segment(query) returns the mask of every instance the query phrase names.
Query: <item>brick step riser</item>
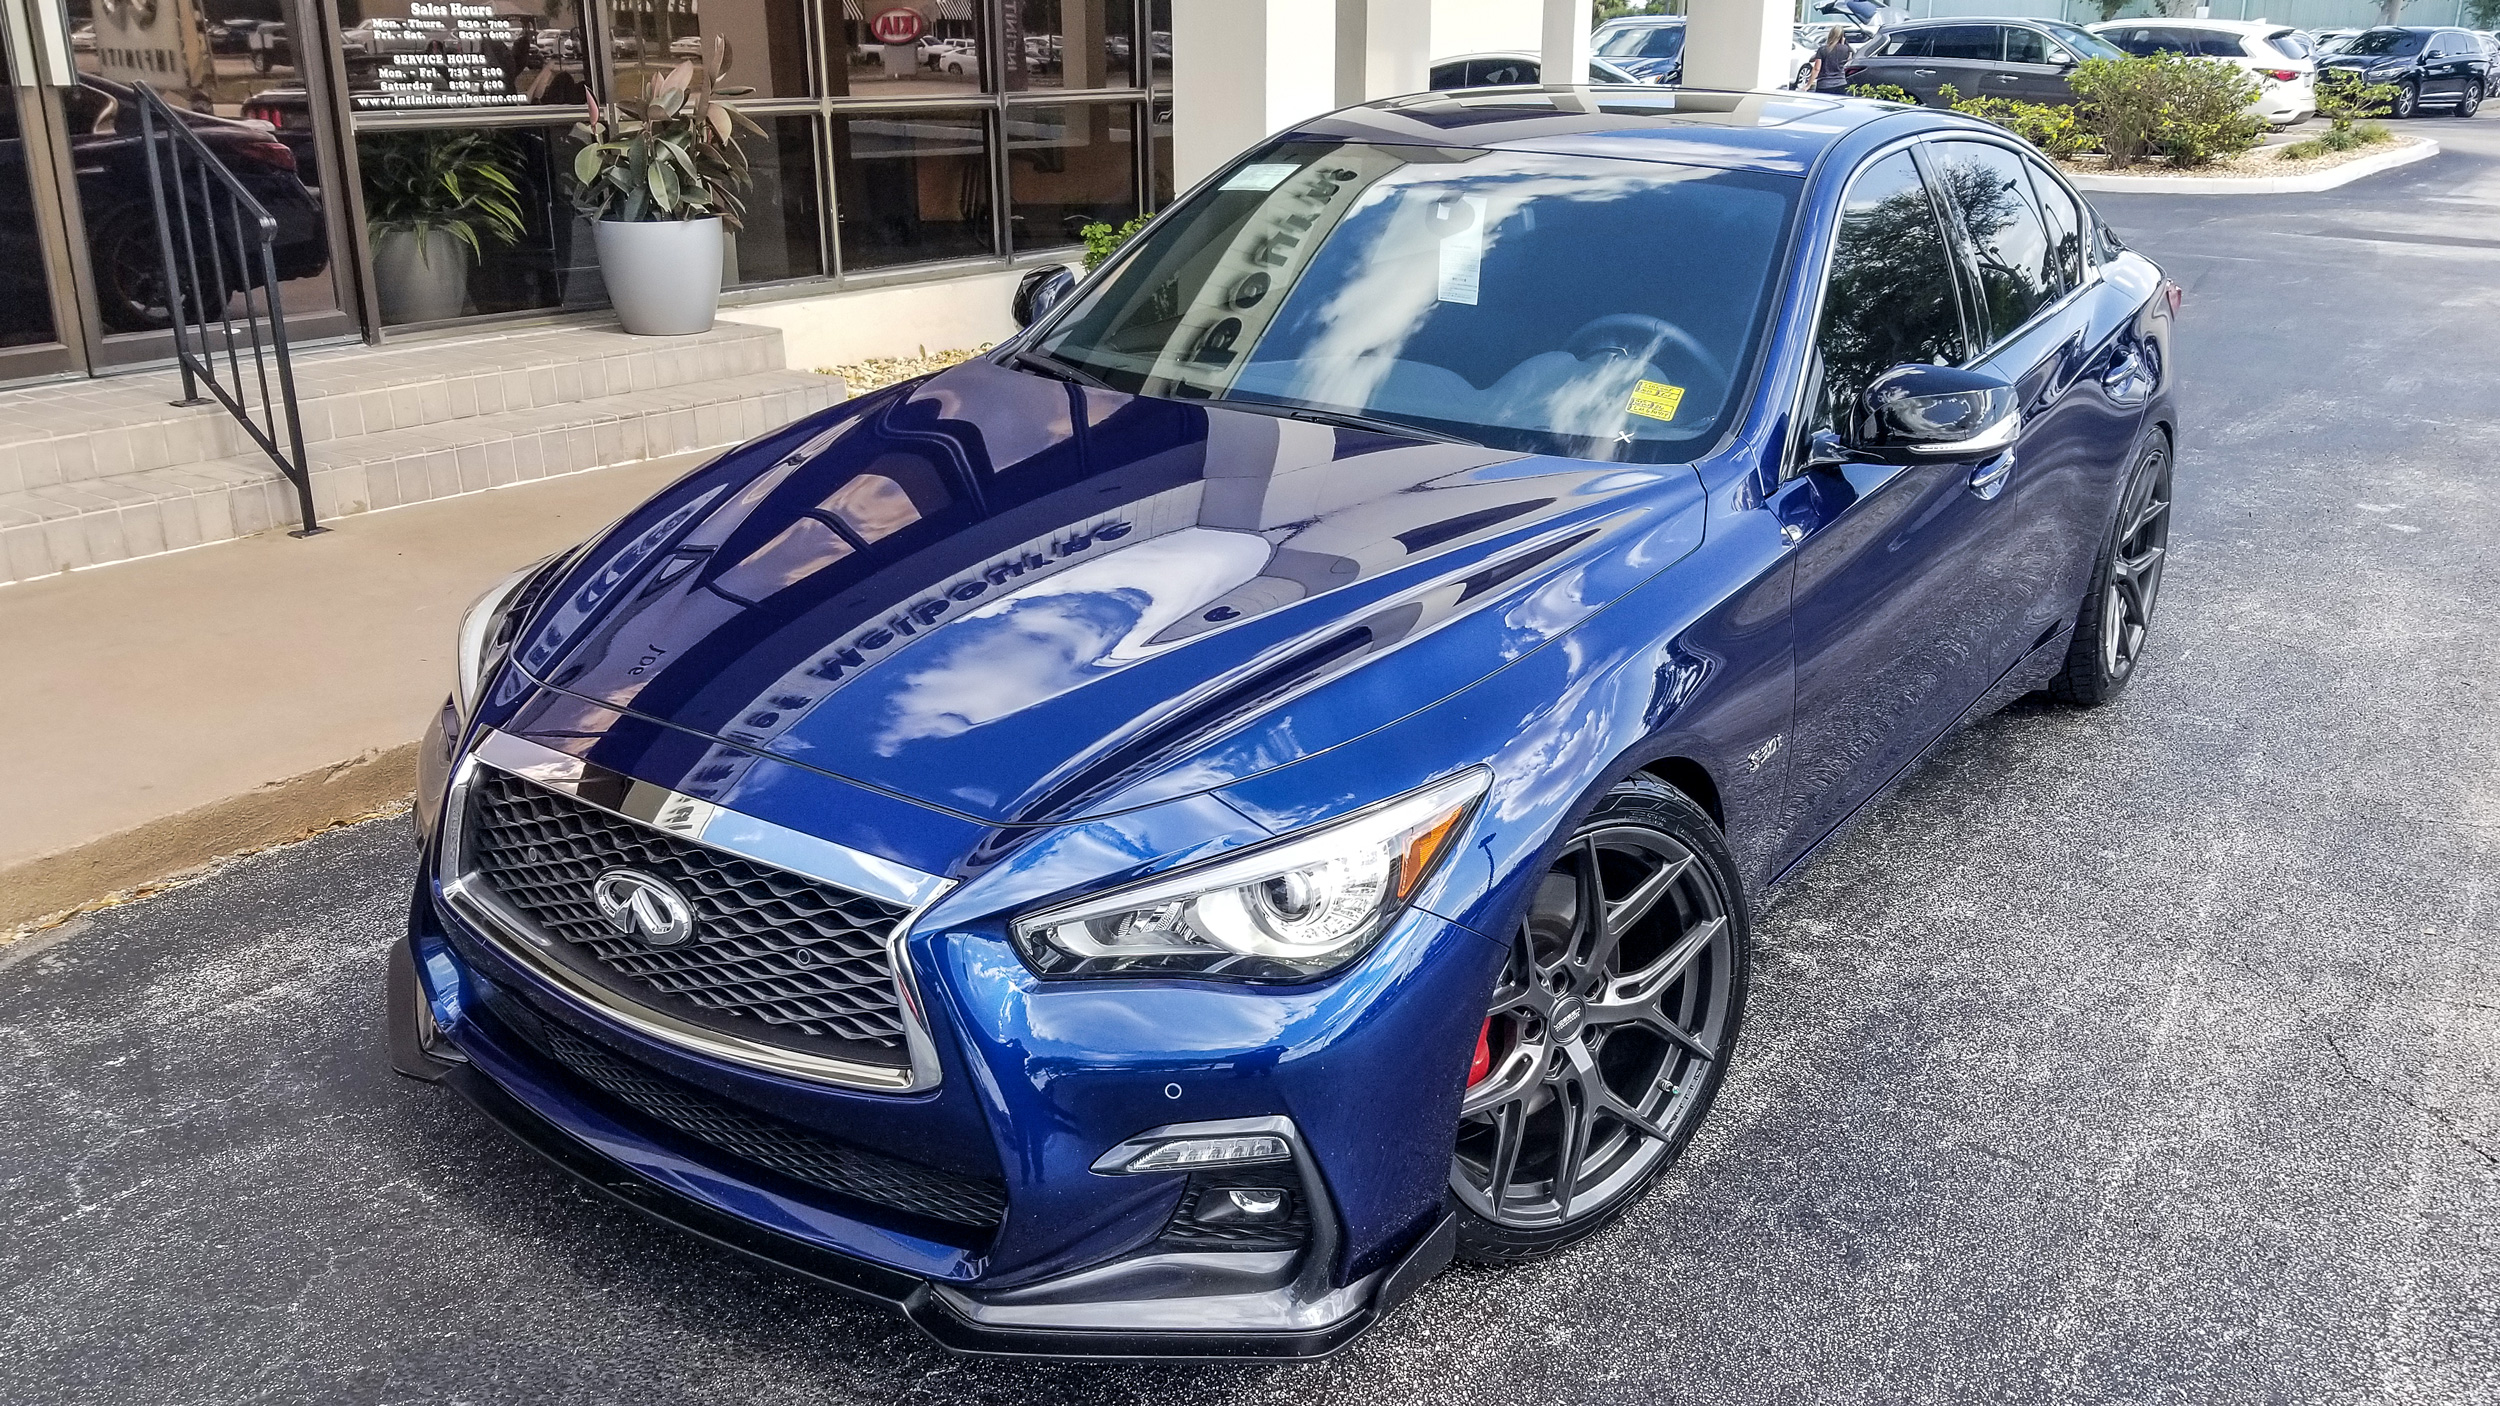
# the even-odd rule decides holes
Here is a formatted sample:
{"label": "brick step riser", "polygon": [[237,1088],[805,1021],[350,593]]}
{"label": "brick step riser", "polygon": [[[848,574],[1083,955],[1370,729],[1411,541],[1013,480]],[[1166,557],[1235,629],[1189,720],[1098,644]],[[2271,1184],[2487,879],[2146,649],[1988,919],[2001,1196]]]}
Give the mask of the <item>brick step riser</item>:
{"label": "brick step riser", "polygon": [[[493,370],[423,383],[327,392],[310,385],[299,390],[298,402],[308,455],[318,470],[324,447],[361,436],[518,410],[553,407],[616,394],[678,387],[780,369],[778,338],[758,336],[685,348],[630,352],[520,370]],[[0,473],[0,492],[262,455],[261,449],[221,406],[177,408],[168,405],[165,417],[59,439],[0,445],[0,457],[15,462],[17,474]]]}
{"label": "brick step riser", "polygon": [[[504,437],[486,443],[425,448],[339,467],[314,467],[313,488],[317,513],[326,520],[548,477],[730,446],[831,405],[839,398],[839,383],[827,381],[821,389],[786,389],[710,403]],[[90,511],[34,525],[0,529],[0,582],[18,581],[291,527],[298,521],[295,488],[281,477],[219,483],[243,474],[231,466],[203,465],[198,491]]]}

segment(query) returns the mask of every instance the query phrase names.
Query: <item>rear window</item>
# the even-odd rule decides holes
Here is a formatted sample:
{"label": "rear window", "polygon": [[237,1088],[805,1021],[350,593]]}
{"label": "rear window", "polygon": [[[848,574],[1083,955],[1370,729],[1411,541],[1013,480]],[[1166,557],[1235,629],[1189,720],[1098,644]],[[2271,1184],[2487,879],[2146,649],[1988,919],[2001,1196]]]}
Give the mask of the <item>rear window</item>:
{"label": "rear window", "polygon": [[2304,36],[2294,30],[2285,30],[2266,36],[2265,42],[2286,57],[2293,59],[2305,59],[2313,56],[2313,49]]}

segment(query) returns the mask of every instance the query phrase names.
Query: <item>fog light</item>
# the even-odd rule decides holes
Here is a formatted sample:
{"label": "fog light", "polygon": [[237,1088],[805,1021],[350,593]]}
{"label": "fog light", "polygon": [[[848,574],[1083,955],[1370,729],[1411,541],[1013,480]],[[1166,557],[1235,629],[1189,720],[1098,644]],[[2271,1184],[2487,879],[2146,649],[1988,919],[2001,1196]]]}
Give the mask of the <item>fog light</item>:
{"label": "fog light", "polygon": [[1291,1149],[1282,1137],[1264,1134],[1187,1138],[1162,1143],[1125,1163],[1123,1171],[1144,1172],[1253,1164],[1288,1160]]}
{"label": "fog light", "polygon": [[1245,1219],[1262,1220],[1280,1218],[1284,1213],[1287,1198],[1282,1190],[1270,1188],[1231,1188],[1226,1193],[1232,1209]]}

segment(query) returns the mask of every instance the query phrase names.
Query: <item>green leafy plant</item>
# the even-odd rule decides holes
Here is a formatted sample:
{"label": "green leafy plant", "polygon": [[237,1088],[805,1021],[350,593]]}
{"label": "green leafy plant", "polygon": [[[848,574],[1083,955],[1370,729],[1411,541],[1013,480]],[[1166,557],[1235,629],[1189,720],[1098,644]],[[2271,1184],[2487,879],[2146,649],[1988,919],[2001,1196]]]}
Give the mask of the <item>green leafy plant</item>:
{"label": "green leafy plant", "polygon": [[575,157],[575,206],[595,219],[629,222],[693,220],[719,216],[730,229],[740,228],[743,207],[737,194],[750,180],[748,157],[735,138],[741,132],[763,137],[760,125],[720,100],[748,95],[752,89],[720,86],[729,59],[726,41],[716,37],[700,64],[688,59],[649,83],[641,102],[620,101],[603,108],[593,100],[588,121],[574,125],[573,137],[582,144]]}
{"label": "green leafy plant", "polygon": [[1889,84],[1858,84],[1849,86],[1846,91],[1849,96],[1897,103],[1914,106],[1919,104],[1917,98],[1905,89]]}
{"label": "green leafy plant", "polygon": [[2366,83],[2350,70],[2322,70],[2316,77],[2314,88],[2319,114],[2329,119],[2332,131],[2349,132],[2359,120],[2384,116],[2391,112],[2400,92],[2395,85]]}
{"label": "green leafy plant", "polygon": [[2161,117],[2161,96],[2158,60],[2143,58],[2089,58],[2078,64],[2068,77],[2069,86],[2082,102],[2079,118],[2112,169],[2124,169],[2150,152]]}
{"label": "green leafy plant", "polygon": [[2175,167],[2194,168],[2239,155],[2260,144],[2266,123],[2250,109],[2260,87],[2254,74],[2226,62],[2166,55],[2161,60],[2162,111],[2153,141]]}
{"label": "green leafy plant", "polygon": [[416,236],[420,259],[427,258],[430,233],[448,232],[482,260],[484,240],[510,246],[525,230],[514,169],[518,156],[504,136],[490,131],[424,131],[371,134],[361,144],[360,160],[369,236],[400,233]]}
{"label": "green leafy plant", "polygon": [[2054,158],[2070,158],[2091,146],[2093,135],[2084,127],[2073,105],[2036,104],[2006,99],[1981,97],[1954,101],[1952,110],[1998,125],[2022,137],[2040,151]]}
{"label": "green leafy plant", "polygon": [[2280,160],[2300,160],[2393,140],[2393,134],[2384,124],[2374,121],[2363,121],[2341,126],[2334,126],[2315,137],[2288,144],[2277,151]]}
{"label": "green leafy plant", "polygon": [[1148,217],[1140,216],[1115,227],[1105,222],[1090,223],[1079,231],[1084,245],[1083,267],[1088,273],[1106,263],[1119,248],[1145,226]]}

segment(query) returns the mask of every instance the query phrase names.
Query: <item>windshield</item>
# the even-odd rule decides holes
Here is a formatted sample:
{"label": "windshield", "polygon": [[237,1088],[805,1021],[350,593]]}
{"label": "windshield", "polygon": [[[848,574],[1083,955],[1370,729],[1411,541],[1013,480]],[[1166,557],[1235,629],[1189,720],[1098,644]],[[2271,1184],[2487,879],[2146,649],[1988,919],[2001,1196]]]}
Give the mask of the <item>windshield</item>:
{"label": "windshield", "polygon": [[2396,29],[2369,30],[2346,41],[2338,52],[2354,55],[2375,56],[2407,56],[2418,52],[2423,44],[2423,35]]}
{"label": "windshield", "polygon": [[1036,349],[1120,391],[1388,421],[1492,447],[1606,460],[1669,462],[1697,455],[1716,437],[1757,340],[1798,183],[1790,178],[1669,164],[1520,152],[1295,141],[1258,152],[1197,198],[1159,220],[1113,273],[1043,329]]}
{"label": "windshield", "polygon": [[1598,36],[1594,52],[1610,59],[1630,57],[1672,59],[1679,55],[1684,43],[1685,25],[1626,26]]}
{"label": "windshield", "polygon": [[2124,51],[2100,36],[2070,25],[2052,22],[2042,25],[2079,58],[2123,59],[2129,56]]}

